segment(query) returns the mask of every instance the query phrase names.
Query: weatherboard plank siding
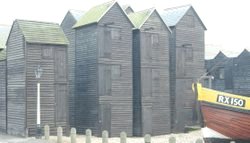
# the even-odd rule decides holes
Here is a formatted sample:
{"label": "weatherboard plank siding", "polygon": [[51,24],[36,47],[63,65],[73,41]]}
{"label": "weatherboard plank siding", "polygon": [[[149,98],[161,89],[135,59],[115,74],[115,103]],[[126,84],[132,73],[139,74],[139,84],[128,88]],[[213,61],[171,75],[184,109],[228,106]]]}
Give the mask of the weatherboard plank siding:
{"label": "weatherboard plank siding", "polygon": [[76,118],[76,124],[81,132],[88,128],[92,129],[94,135],[101,136],[101,130],[108,130],[111,136],[119,136],[120,131],[126,131],[129,137],[132,135],[132,26],[125,14],[116,2],[111,4],[109,9],[101,18],[98,22],[82,26],[76,28],[76,85],[76,114],[78,115]]}
{"label": "weatherboard plank siding", "polygon": [[171,75],[176,77],[170,80],[170,84],[174,85],[171,88],[172,96],[171,94],[172,113],[172,121],[173,127],[172,125],[173,132],[183,132],[185,127],[186,126],[195,124],[196,116],[194,108],[196,99],[191,87],[192,83],[197,81],[204,73],[204,27],[201,23],[198,17],[192,9],[189,9],[176,25],[171,27],[173,33],[171,39],[174,41],[171,41],[171,49],[170,53],[176,55],[170,55],[171,67]]}
{"label": "weatherboard plank siding", "polygon": [[[77,21],[77,18],[72,14],[74,14],[72,10],[70,11],[68,11],[61,24],[61,26],[63,30],[69,41],[68,52],[68,71],[69,89],[69,123],[71,127],[75,127],[75,116],[77,116],[75,113],[75,89],[76,85],[75,66],[76,60],[75,56],[76,52],[75,51],[76,37],[75,29],[72,28]],[[77,11],[77,15],[78,13],[82,14],[82,12]]]}
{"label": "weatherboard plank siding", "polygon": [[134,98],[133,102],[134,106],[134,123],[133,130],[135,136],[142,136],[145,134],[159,135],[169,133],[171,132],[170,119],[170,102],[169,79],[169,41],[165,40],[170,38],[170,32],[165,23],[161,19],[156,10],[152,9],[143,11],[129,15],[130,18],[135,24],[138,18],[134,18],[140,15],[148,15],[148,17],[145,17],[145,22],[141,22],[139,29],[134,30],[133,34],[133,64]]}
{"label": "weatherboard plank siding", "polygon": [[[0,51],[0,59],[1,57],[0,64],[0,132],[5,133],[6,133],[7,129],[7,111],[6,113],[7,109],[7,101],[6,94],[7,96],[6,87],[7,87],[6,84],[6,59],[2,59],[3,54],[2,56],[3,51]],[[4,53],[5,55],[5,52]]]}
{"label": "weatherboard plank siding", "polygon": [[7,104],[7,119],[8,123],[7,128],[8,134],[19,135],[25,135],[25,126],[26,126],[25,122],[26,102],[25,97],[26,99],[25,84],[25,70],[24,65],[25,67],[24,49],[23,44],[24,46],[24,39],[19,28],[17,23],[14,23],[11,30],[8,40],[7,47],[7,69],[8,73],[7,78],[8,81],[7,86],[8,99]]}
{"label": "weatherboard plank siding", "polygon": [[[41,87],[40,93],[41,105],[41,126],[48,124],[50,125],[52,134],[56,133],[56,127],[61,126],[65,129],[68,127],[68,105],[67,101],[68,95],[67,62],[67,40],[57,24],[20,20],[15,20],[7,44],[7,54],[8,86],[7,88],[8,92],[8,112],[7,110],[8,116],[7,120],[8,122],[8,133],[14,135],[29,136],[33,136],[36,134],[37,94],[37,83],[38,81],[35,77],[35,71],[38,65],[44,70],[40,79]],[[44,29],[48,33],[45,35],[40,33],[40,32],[44,33]],[[29,36],[34,35],[36,36]]]}

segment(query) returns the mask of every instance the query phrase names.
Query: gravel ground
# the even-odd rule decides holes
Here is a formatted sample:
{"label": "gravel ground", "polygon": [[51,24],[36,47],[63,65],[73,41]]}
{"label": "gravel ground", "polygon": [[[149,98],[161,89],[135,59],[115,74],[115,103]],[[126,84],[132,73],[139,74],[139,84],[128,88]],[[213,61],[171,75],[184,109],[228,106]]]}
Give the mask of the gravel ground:
{"label": "gravel ground", "polygon": [[[168,143],[168,138],[172,136],[176,137],[176,139],[177,143],[195,143],[196,140],[200,138],[202,138],[201,131],[195,131],[188,133],[172,134],[157,136],[152,137],[151,139],[151,143]],[[38,140],[34,138],[23,138],[6,135],[1,135],[0,133],[0,143],[56,143],[56,136],[51,136],[49,141],[42,140]],[[144,139],[140,137],[131,137],[127,138],[127,143],[144,143]],[[97,137],[92,136],[91,143],[102,143],[102,139]],[[85,143],[85,136],[83,135],[78,135],[77,138],[77,142],[80,143]],[[109,138],[109,143],[120,143],[120,139],[116,137],[114,138]],[[70,138],[68,137],[63,137],[63,143],[70,143]]]}

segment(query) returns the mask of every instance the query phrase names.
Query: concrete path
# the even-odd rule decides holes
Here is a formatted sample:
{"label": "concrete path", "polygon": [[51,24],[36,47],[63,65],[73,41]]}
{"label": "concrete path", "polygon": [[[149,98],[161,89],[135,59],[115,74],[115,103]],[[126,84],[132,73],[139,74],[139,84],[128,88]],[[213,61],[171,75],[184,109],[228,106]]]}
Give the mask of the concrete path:
{"label": "concrete path", "polygon": [[0,143],[50,143],[45,141],[46,140],[42,140],[38,139],[40,140],[33,138],[35,137],[30,138],[26,138],[13,136],[0,134]]}

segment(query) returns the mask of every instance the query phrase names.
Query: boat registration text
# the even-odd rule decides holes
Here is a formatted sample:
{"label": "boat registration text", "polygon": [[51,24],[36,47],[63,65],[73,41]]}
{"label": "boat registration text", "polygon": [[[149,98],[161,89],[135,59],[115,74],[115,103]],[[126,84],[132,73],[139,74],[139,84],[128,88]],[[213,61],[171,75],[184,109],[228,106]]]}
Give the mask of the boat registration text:
{"label": "boat registration text", "polygon": [[245,102],[247,102],[243,99],[231,97],[222,95],[218,95],[217,98],[217,102],[220,103],[230,105],[241,107],[245,107]]}

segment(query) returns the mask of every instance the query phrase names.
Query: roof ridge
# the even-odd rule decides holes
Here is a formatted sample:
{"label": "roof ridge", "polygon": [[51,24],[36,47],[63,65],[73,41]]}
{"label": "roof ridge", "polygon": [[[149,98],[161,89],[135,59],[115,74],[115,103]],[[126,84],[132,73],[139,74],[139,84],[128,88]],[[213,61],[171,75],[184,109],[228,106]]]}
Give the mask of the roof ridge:
{"label": "roof ridge", "polygon": [[[92,7],[88,10],[86,12],[73,27],[74,28],[80,27],[86,25],[99,22],[100,20],[107,12],[108,11],[118,2],[116,0],[112,0],[101,4],[96,5]],[[86,19],[92,16],[94,15],[92,14],[96,14],[94,18],[93,19],[93,16],[91,20]]]}
{"label": "roof ridge", "polygon": [[134,13],[145,12],[143,11],[155,10],[157,8],[154,7],[150,7],[152,8],[149,8],[142,10],[134,12]]}
{"label": "roof ridge", "polygon": [[16,21],[19,22],[17,21],[30,22],[40,23],[49,24],[53,24],[61,26],[57,23],[55,22],[53,22],[41,21],[31,20],[19,19],[14,20]]}
{"label": "roof ridge", "polygon": [[193,6],[191,4],[187,4],[185,5],[178,6],[172,7],[170,7],[163,10],[165,11],[175,9],[186,7],[190,6],[191,7]]}

